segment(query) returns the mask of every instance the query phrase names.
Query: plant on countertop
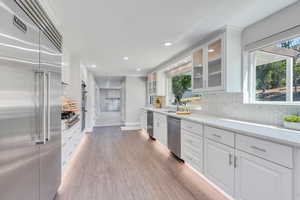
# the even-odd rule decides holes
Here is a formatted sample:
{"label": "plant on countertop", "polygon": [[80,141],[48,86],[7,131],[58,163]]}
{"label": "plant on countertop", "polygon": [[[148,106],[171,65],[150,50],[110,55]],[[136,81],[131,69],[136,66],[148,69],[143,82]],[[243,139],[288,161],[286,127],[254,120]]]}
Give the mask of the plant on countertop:
{"label": "plant on countertop", "polygon": [[156,98],[155,102],[157,103],[155,104],[160,104],[161,102],[159,98]]}
{"label": "plant on countertop", "polygon": [[161,108],[161,99],[160,98],[156,98],[155,100],[155,104],[156,108]]}
{"label": "plant on countertop", "polygon": [[284,120],[285,122],[300,123],[300,116],[292,115],[285,117]]}

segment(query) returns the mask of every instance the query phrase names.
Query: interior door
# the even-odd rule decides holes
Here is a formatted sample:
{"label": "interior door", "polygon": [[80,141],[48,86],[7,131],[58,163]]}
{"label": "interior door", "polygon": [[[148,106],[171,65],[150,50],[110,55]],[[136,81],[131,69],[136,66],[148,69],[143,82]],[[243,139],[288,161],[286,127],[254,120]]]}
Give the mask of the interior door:
{"label": "interior door", "polygon": [[41,114],[43,116],[44,126],[40,134],[45,136],[45,144],[40,146],[40,199],[42,200],[53,199],[61,182],[61,119],[61,97],[62,93],[61,76],[61,54],[41,31],[40,34],[40,71],[44,74],[43,93],[42,102],[43,110]]}
{"label": "interior door", "polygon": [[0,96],[0,191],[0,200],[39,200],[39,145],[34,144],[38,139],[38,117],[36,116],[37,110],[36,77],[39,65],[38,66],[39,56],[38,51],[39,35],[38,30],[33,23],[18,7],[13,0],[1,0],[0,3]]}
{"label": "interior door", "polygon": [[292,200],[292,170],[278,165],[252,155],[239,151],[237,151],[237,164],[236,185],[237,189],[236,196],[236,200],[287,200]]}
{"label": "interior door", "polygon": [[232,196],[234,195],[234,171],[235,171],[233,159],[234,159],[234,149],[225,145],[214,142],[208,139],[205,139],[205,151],[204,172],[206,177],[213,182],[228,194]]}

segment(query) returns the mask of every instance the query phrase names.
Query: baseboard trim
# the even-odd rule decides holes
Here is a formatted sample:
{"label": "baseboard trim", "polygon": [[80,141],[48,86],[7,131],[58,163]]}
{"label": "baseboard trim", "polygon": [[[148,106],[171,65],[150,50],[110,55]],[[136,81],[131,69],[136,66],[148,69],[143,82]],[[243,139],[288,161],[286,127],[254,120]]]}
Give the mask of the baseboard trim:
{"label": "baseboard trim", "polygon": [[139,130],[141,129],[140,123],[138,122],[125,122],[125,126],[121,127],[121,130],[124,131]]}
{"label": "baseboard trim", "polygon": [[127,131],[138,130],[142,129],[139,127],[130,127],[125,126],[121,127],[122,132],[123,131]]}
{"label": "baseboard trim", "polygon": [[97,124],[93,127],[103,127],[116,126],[122,126],[125,124],[123,123],[107,123],[103,124]]}

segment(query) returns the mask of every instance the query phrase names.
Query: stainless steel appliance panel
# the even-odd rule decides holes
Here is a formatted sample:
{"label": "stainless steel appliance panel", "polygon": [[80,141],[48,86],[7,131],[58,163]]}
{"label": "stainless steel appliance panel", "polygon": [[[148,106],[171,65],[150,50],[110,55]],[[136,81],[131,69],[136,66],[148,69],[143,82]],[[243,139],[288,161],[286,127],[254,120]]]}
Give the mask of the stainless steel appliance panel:
{"label": "stainless steel appliance panel", "polygon": [[147,132],[152,140],[153,138],[154,140],[153,133],[153,112],[151,111],[147,111]]}
{"label": "stainless steel appliance panel", "polygon": [[[39,146],[34,143],[38,140],[38,133],[36,117],[37,106],[36,83],[39,58],[39,34],[38,30],[28,17],[18,8],[14,1],[8,0],[1,0],[0,3],[0,95],[0,200],[39,200]],[[23,25],[23,29],[14,24],[14,18],[20,20],[18,25]]]}
{"label": "stainless steel appliance panel", "polygon": [[40,133],[45,140],[45,144],[40,146],[40,199],[43,200],[53,199],[61,182],[61,119],[61,98],[62,94],[61,75],[61,55],[53,44],[48,39],[41,31],[40,36],[40,70],[43,75],[43,90],[44,96],[40,99],[43,105],[43,109],[41,109],[41,114],[44,121],[43,126]]}
{"label": "stainless steel appliance panel", "polygon": [[168,116],[168,128],[167,126],[168,132],[168,147],[172,153],[176,155],[179,158],[181,158],[181,120],[178,118],[176,118]]}

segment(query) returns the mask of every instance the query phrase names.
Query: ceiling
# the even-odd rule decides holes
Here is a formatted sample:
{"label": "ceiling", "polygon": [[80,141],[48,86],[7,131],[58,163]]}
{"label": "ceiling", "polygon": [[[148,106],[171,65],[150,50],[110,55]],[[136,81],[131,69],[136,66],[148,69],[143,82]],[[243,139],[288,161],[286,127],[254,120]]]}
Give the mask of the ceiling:
{"label": "ceiling", "polygon": [[[103,75],[138,75],[143,74],[185,49],[194,45],[210,33],[227,25],[231,25],[243,28],[297,1],[298,0],[202,0],[126,0],[122,1],[118,0],[91,0],[87,1],[77,0],[40,0],[48,2],[56,18],[56,22],[63,33],[64,37],[64,43],[70,52],[81,56],[82,61],[88,66],[95,65],[98,67],[90,69],[98,76]],[[165,42],[173,42],[172,46],[167,47],[163,46]],[[128,57],[128,60],[123,60],[124,55]],[[141,71],[136,71],[137,68],[141,68]]]}

